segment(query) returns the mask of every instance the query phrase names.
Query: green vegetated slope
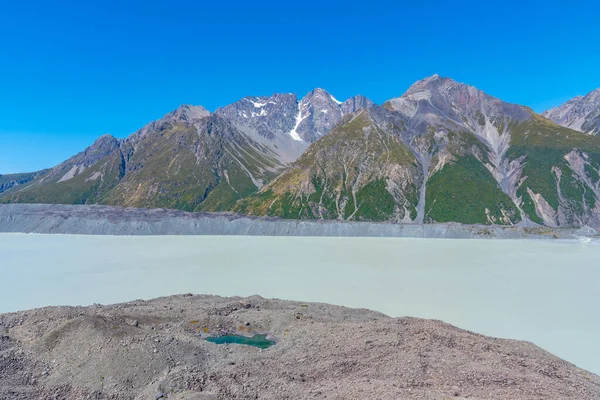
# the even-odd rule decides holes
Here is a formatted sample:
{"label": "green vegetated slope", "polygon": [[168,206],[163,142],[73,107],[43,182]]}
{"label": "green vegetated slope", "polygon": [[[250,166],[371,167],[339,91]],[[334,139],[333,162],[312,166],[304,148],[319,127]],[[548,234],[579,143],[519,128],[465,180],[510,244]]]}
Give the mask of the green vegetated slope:
{"label": "green vegetated slope", "polygon": [[166,123],[148,134],[136,144],[136,148],[128,163],[128,171],[124,178],[105,200],[109,204],[142,207],[160,207],[181,209],[189,211],[219,211],[228,210],[241,198],[258,190],[258,186],[273,177],[280,166],[273,158],[257,150],[229,124],[218,116],[211,116],[200,121],[195,125],[179,123]]}
{"label": "green vegetated slope", "polygon": [[38,178],[7,193],[0,198],[0,202],[43,203],[72,204],[99,203],[110,190],[118,183],[124,172],[122,155],[119,149],[117,139],[106,135],[97,140],[94,144],[83,152],[60,164]]}
{"label": "green vegetated slope", "polygon": [[121,166],[121,160],[119,156],[115,154],[89,168],[84,172],[66,181],[60,182],[41,182],[18,191],[8,198],[10,202],[35,203],[78,204],[87,204],[102,203],[104,197],[110,190],[116,186],[122,173]]}
{"label": "green vegetated slope", "polygon": [[524,157],[524,163],[522,175],[523,183],[519,188],[517,193],[523,200],[522,208],[529,218],[537,223],[549,225],[571,225],[583,222],[592,217],[600,191],[600,137],[587,135],[558,125],[533,113],[531,120],[515,125],[508,157],[512,159]]}
{"label": "green vegetated slope", "polygon": [[42,170],[37,172],[25,173],[21,173],[0,175],[0,194],[5,193],[11,190],[14,191],[21,188],[31,182],[46,174],[49,170]]}
{"label": "green vegetated slope", "polygon": [[600,190],[600,142],[599,138],[564,128],[532,112],[531,118],[524,121],[509,121],[510,145],[506,154],[507,161],[520,166],[514,174],[516,203],[504,192],[485,165],[490,161],[484,156],[471,154],[456,156],[441,169],[431,175],[428,181],[426,210],[428,221],[443,222],[455,221],[465,223],[492,223],[511,224],[526,218],[537,223],[552,226],[576,226],[593,221],[597,212],[596,205]]}
{"label": "green vegetated slope", "polygon": [[489,171],[475,158],[468,156],[452,162],[446,165],[439,171],[433,174],[428,181],[427,199],[426,206],[428,221],[433,222],[458,222],[470,224],[507,223],[506,217],[511,224],[519,221],[520,217],[511,200],[500,188]]}
{"label": "green vegetated slope", "polygon": [[179,209],[190,211],[229,211],[238,200],[256,191],[265,183],[272,179],[282,167],[268,150],[244,136],[226,121],[215,115],[191,121],[170,118],[153,123],[150,128],[124,141],[103,137],[88,149],[50,171],[48,175],[33,182],[19,191],[0,197],[1,202],[52,203],[75,204],[83,203],[155,208],[159,207]]}
{"label": "green vegetated slope", "polygon": [[[460,134],[451,133],[450,137],[455,146],[462,141],[462,145],[470,143],[474,147],[467,147],[461,151],[455,151],[450,161],[439,170],[433,173],[428,180],[425,205],[426,221],[431,222],[458,222],[470,224],[488,224],[492,223],[511,224],[518,222],[521,218],[518,210],[508,195],[504,193],[491,173],[483,164],[489,162],[484,152],[484,145],[478,141],[472,134],[464,132]],[[471,153],[473,148],[477,149],[477,157]]]}
{"label": "green vegetated slope", "polygon": [[411,138],[406,139],[416,151],[431,159],[427,174],[423,222],[457,222],[471,224],[513,224],[520,221],[520,212],[507,194],[503,192],[495,178],[485,165],[491,163],[488,155],[489,147],[472,133],[452,123],[436,125],[424,124],[412,129]]}
{"label": "green vegetated slope", "polygon": [[268,186],[238,203],[234,210],[245,214],[278,216],[295,219],[330,219],[376,221],[394,221],[409,220],[415,217],[418,198],[418,180],[422,179],[415,157],[399,138],[387,132],[375,123],[369,111],[361,111],[335,128],[327,135],[310,146],[307,150],[291,167]]}

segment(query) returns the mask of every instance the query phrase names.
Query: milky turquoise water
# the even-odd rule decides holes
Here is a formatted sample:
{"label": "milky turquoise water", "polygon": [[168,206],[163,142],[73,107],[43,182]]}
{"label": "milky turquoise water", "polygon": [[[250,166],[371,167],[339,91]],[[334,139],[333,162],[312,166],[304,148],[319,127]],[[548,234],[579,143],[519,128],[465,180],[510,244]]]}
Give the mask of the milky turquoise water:
{"label": "milky turquoise water", "polygon": [[49,305],[70,305],[119,302],[186,292],[244,296],[258,294],[264,297],[323,302],[377,310],[392,316],[412,316],[440,319],[466,329],[493,336],[528,340],[586,369],[600,374],[600,245],[546,241],[475,240],[390,238],[256,237],[234,236],[165,236],[139,237],[0,234],[0,313]]}
{"label": "milky turquoise water", "polygon": [[238,335],[230,335],[215,337],[209,337],[205,339],[208,341],[217,344],[237,344],[246,345],[263,349],[265,349],[274,345],[276,345],[274,341],[267,339],[265,334],[261,335],[258,334],[251,337],[242,336]]}

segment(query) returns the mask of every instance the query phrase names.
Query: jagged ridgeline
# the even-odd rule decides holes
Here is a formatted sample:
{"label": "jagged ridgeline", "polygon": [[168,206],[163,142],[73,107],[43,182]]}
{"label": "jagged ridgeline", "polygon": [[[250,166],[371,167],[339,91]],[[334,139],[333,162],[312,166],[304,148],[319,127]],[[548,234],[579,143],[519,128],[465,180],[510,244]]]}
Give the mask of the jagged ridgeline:
{"label": "jagged ridgeline", "polygon": [[52,169],[35,173],[0,176],[0,202],[57,203],[89,203],[141,207],[164,207],[195,211],[234,211],[247,214],[299,219],[327,219],[426,223],[431,222],[456,222],[510,225],[521,222],[551,226],[600,226],[600,137],[595,135],[600,129],[600,90],[540,115],[523,106],[506,103],[474,88],[436,75],[413,84],[406,93],[379,106],[360,95],[341,102],[322,89],[316,89],[300,100],[294,94],[278,94],[268,97],[248,97],[211,113],[201,107],[183,106],[123,140],[104,135],[88,149]]}

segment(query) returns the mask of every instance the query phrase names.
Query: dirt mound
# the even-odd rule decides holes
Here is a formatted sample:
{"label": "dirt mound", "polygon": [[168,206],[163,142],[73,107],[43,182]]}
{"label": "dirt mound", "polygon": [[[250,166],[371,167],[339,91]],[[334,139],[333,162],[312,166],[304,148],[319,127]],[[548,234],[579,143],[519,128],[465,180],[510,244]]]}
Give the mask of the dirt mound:
{"label": "dirt mound", "polygon": [[[410,318],[390,318],[377,312],[320,304],[270,300],[259,297],[239,298],[183,295],[107,306],[73,307],[53,307],[0,315],[0,398],[13,399],[255,399],[366,399],[600,399],[600,377],[578,368],[527,342],[491,338],[465,331],[439,321]],[[247,335],[266,332],[277,344],[265,350],[243,345],[210,343],[202,338],[227,333]]]}

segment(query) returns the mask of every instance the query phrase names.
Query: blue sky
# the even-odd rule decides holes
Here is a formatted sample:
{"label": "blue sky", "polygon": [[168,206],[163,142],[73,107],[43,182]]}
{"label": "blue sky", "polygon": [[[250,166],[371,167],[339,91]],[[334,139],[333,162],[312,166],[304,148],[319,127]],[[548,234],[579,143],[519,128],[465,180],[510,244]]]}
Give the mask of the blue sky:
{"label": "blue sky", "polygon": [[212,110],[248,95],[266,95],[276,92],[295,92],[302,96],[315,87],[322,87],[341,99],[360,93],[379,103],[402,94],[414,81],[436,73],[473,85],[504,100],[531,106],[538,112],[600,86],[600,44],[597,18],[600,8],[596,1],[463,1],[393,2],[281,1],[225,2],[185,1],[4,1],[0,5],[0,173],[23,172],[52,166],[88,146],[101,134],[109,133],[121,138],[182,104],[200,104]]}

